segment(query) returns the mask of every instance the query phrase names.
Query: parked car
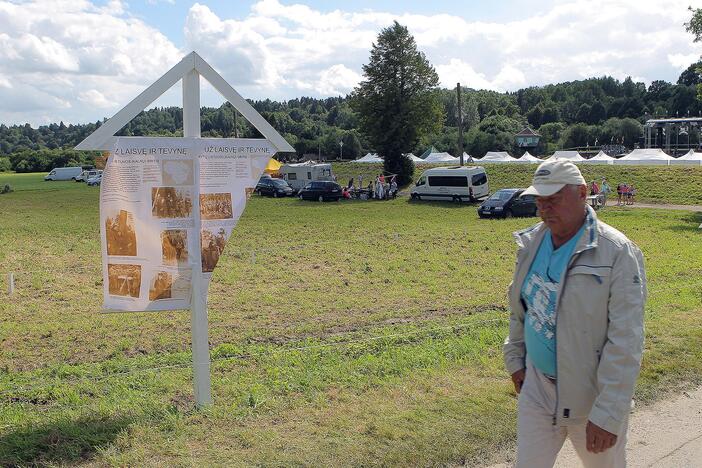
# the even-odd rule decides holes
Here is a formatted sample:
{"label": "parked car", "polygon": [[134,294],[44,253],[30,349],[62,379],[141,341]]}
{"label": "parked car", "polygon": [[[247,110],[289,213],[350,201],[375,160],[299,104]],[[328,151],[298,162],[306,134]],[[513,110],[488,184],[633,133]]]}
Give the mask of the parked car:
{"label": "parked car", "polygon": [[84,169],[76,179],[76,182],[86,182],[94,177],[99,174],[102,174],[102,170],[98,169]]}
{"label": "parked car", "polygon": [[278,197],[293,196],[293,190],[285,180],[276,178],[266,177],[262,177],[259,181],[255,188],[255,192],[262,195],[272,196],[276,198]]}
{"label": "parked car", "polygon": [[508,218],[514,216],[538,216],[538,209],[536,205],[535,197],[531,195],[520,196],[524,189],[513,189],[502,189],[495,192],[482,203],[478,209],[478,214],[481,218],[490,217],[497,217]]}
{"label": "parked car", "polygon": [[425,170],[417,181],[411,192],[411,199],[416,200],[426,200],[473,201],[484,198],[488,195],[489,191],[488,177],[483,167],[477,166],[470,167],[440,167]]}
{"label": "parked car", "polygon": [[304,186],[300,191],[298,195],[300,199],[307,200],[317,200],[321,202],[327,200],[333,200],[338,201],[342,194],[341,186],[337,183],[332,181],[313,181]]}
{"label": "parked car", "polygon": [[60,168],[56,168],[52,169],[48,175],[44,177],[45,182],[46,181],[75,180],[79,177],[83,170],[82,167],[64,167]]}
{"label": "parked car", "polygon": [[99,173],[88,179],[87,180],[87,185],[90,186],[98,185],[99,186],[101,184],[102,172],[101,170]]}
{"label": "parked car", "polygon": [[81,174],[77,177],[75,179],[76,182],[86,182],[90,179],[102,173],[102,170],[90,169],[92,170],[83,170]]}

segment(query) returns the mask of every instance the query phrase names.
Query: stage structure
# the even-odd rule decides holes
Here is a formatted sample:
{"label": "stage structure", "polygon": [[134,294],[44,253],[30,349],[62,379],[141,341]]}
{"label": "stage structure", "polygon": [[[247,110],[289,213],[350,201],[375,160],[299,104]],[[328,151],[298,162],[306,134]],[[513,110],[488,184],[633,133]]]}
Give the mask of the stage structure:
{"label": "stage structure", "polygon": [[[702,126],[702,117],[689,117],[683,118],[651,119],[647,120],[644,126],[644,148],[660,148],[670,154],[675,156],[686,153],[693,146],[700,146],[697,142],[702,141],[700,137],[700,130]],[[697,135],[696,142],[690,145],[690,136],[693,132]]]}
{"label": "stage structure", "polygon": [[[265,140],[259,140],[276,152],[295,152],[294,148],[206,62],[196,52],[191,52],[178,63],[112,117],[76,146],[76,150],[115,150],[116,144],[127,139],[118,140],[115,134],[138,114],[178,82],[182,81],[183,117],[183,138],[172,138],[172,142],[182,141],[188,145],[202,146],[211,142],[201,141],[200,103],[200,76],[204,77],[224,98],[262,134]],[[185,245],[186,231],[176,230],[165,231],[162,235],[164,261],[176,266],[187,253],[192,269],[190,299],[194,393],[196,404],[200,407],[212,404],[206,297],[207,284],[203,279],[202,235],[191,236],[194,248],[189,252]],[[168,273],[159,274],[153,281],[153,289],[147,300],[140,289],[141,271],[137,265],[118,264],[108,266],[113,268],[114,284],[109,286],[115,291],[107,291],[121,296],[127,301],[138,297],[142,300],[158,301],[173,294]],[[116,255],[136,255],[136,239],[133,226],[134,221],[130,213],[118,211],[111,220],[115,233],[111,236],[106,234],[107,254]],[[181,208],[191,214],[194,228],[200,231],[202,225],[200,199],[205,202],[203,219],[210,223],[211,217],[222,218],[234,217],[227,203],[226,194],[203,195],[190,198]],[[200,171],[199,158],[194,156],[195,192],[200,193],[199,179]],[[179,194],[167,192],[162,193],[157,192],[153,199],[162,204]],[[167,210],[158,204],[153,207],[153,215],[157,217],[181,216],[162,210]],[[245,140],[233,139],[222,139],[218,141],[235,146]],[[140,141],[155,140],[149,137],[131,137],[131,146]]]}

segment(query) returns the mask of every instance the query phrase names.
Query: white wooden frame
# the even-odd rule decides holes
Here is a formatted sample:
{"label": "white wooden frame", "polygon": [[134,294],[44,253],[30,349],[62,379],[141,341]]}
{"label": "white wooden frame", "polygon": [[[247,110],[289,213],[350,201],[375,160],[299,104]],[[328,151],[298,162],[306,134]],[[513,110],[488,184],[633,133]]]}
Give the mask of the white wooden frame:
{"label": "white wooden frame", "polygon": [[[294,148],[242,97],[205,61],[196,52],[191,52],[172,68],[74,148],[78,150],[109,150],[113,148],[116,140],[114,134],[180,80],[182,80],[183,102],[183,128],[184,138],[199,138],[201,134],[200,109],[200,80],[201,75],[217,90],[280,152],[294,152]],[[191,324],[193,375],[194,393],[196,404],[201,407],[212,404],[207,310],[202,279],[200,237],[198,234],[192,275]],[[200,226],[200,213],[199,206],[194,206],[194,224]],[[199,161],[196,157],[195,173],[199,175]]]}
{"label": "white wooden frame", "polygon": [[115,140],[114,134],[185,76],[193,70],[203,77],[276,148],[277,152],[295,152],[294,148],[236,91],[203,59],[195,52],[191,52],[167,72],[75,147],[78,150],[111,150]]}

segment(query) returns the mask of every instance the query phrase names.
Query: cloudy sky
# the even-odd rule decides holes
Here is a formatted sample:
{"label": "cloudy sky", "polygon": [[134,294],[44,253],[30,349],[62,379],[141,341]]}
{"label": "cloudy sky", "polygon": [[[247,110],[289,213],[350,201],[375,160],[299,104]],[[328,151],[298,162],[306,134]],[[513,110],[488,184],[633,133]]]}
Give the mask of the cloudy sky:
{"label": "cloudy sky", "polygon": [[[379,31],[396,20],[407,26],[439,74],[443,87],[461,85],[502,91],[603,75],[623,79],[628,76],[647,83],[659,79],[675,82],[680,72],[702,55],[702,44],[694,44],[682,24],[691,18],[687,6],[702,7],[702,0],[469,0],[377,1],[299,0],[222,1],[138,0],[127,1],[47,0],[28,1],[0,0],[0,123],[12,124],[28,122],[34,126],[54,122],[84,123],[111,116],[188,53],[194,49],[246,98],[282,100],[302,96],[320,97],[346,95],[362,78],[361,66],[368,60],[369,50]],[[224,100],[209,86],[203,85],[202,105],[219,105]],[[180,105],[180,91],[175,89],[160,98],[155,105]]]}

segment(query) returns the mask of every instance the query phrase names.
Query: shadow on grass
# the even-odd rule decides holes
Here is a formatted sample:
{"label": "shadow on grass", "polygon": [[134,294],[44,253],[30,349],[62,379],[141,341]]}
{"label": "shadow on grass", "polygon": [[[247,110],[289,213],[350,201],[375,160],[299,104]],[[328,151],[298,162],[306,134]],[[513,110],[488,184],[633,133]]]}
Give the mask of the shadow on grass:
{"label": "shadow on grass", "polygon": [[472,202],[464,201],[458,202],[452,201],[430,200],[423,200],[425,199],[417,200],[408,197],[407,203],[412,204],[427,206],[433,206],[445,208],[452,208],[456,209],[459,208],[476,207],[480,205],[483,201],[476,201]]}
{"label": "shadow on grass", "polygon": [[72,465],[79,462],[88,460],[101,448],[105,447],[116,439],[121,432],[134,422],[134,417],[121,417],[101,416],[97,415],[78,419],[63,419],[51,421],[34,427],[23,427],[0,437],[0,466]]}
{"label": "shadow on grass", "polygon": [[676,232],[697,232],[702,233],[702,229],[699,228],[702,223],[702,213],[697,212],[695,213],[690,213],[678,219],[682,224],[678,224],[672,225],[666,229]]}

